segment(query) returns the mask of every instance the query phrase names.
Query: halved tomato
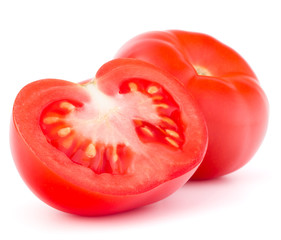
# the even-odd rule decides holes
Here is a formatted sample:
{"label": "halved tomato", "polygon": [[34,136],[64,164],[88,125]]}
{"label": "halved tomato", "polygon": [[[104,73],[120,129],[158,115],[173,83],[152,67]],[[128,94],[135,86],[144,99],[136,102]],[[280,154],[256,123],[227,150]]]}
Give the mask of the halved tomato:
{"label": "halved tomato", "polygon": [[82,215],[100,215],[114,213],[131,209],[157,201],[166,197],[183,185],[191,176],[200,164],[205,153],[207,142],[207,136],[205,123],[201,113],[191,97],[186,94],[186,90],[173,77],[151,65],[138,60],[128,59],[118,59],[107,63],[97,72],[96,77],[81,84],[77,84],[62,80],[52,79],[39,80],[24,87],[17,96],[14,104],[11,128],[11,146],[14,159],[20,173],[25,181],[35,194],[50,206],[66,212]]}

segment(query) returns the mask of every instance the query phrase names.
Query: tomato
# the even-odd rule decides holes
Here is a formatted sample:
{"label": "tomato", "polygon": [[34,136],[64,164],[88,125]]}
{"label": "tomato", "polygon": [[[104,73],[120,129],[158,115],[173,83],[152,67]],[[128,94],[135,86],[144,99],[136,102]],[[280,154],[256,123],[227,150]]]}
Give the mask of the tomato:
{"label": "tomato", "polygon": [[170,75],[145,62],[129,59],[112,60],[101,67],[94,78],[79,84],[57,79],[46,79],[33,82],[24,87],[17,96],[14,103],[10,138],[13,157],[20,174],[29,187],[38,197],[51,206],[65,212],[82,215],[102,215],[120,212],[149,204],[162,199],[173,193],[187,181],[198,167],[202,160],[207,147],[207,130],[203,116],[193,99],[185,93],[185,88]]}
{"label": "tomato", "polygon": [[245,165],[252,157],[259,147],[265,135],[268,121],[268,102],[266,96],[261,87],[255,74],[247,63],[239,54],[229,47],[210,36],[204,34],[175,30],[160,32],[150,32],[142,34],[128,41],[119,51],[115,57],[137,58],[153,64],[175,76],[196,99],[205,117],[208,129],[209,139],[208,148],[202,164],[191,179],[209,179],[225,175],[238,169]]}

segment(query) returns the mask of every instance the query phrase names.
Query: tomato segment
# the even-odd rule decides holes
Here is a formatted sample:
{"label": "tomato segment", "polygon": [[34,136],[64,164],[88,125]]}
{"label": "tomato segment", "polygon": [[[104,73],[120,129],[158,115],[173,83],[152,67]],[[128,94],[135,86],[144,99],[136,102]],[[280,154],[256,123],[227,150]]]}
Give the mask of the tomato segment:
{"label": "tomato segment", "polygon": [[11,144],[13,156],[20,173],[30,188],[46,203],[56,208],[66,212],[85,215],[100,215],[119,212],[145,205],[165,198],[181,186],[190,178],[201,162],[206,150],[207,140],[206,126],[202,114],[190,96],[185,94],[185,90],[173,77],[142,61],[125,59],[127,60],[114,60],[104,65],[98,72],[93,80],[80,84],[76,84],[61,80],[52,79],[40,80],[30,84],[23,88],[15,100],[11,128]]}
{"label": "tomato segment", "polygon": [[133,79],[124,82],[120,87],[119,93],[126,94],[132,92],[139,91],[150,99],[158,115],[158,123],[155,125],[145,121],[138,119],[134,119],[136,130],[141,141],[146,142],[160,142],[174,148],[180,148],[184,142],[184,136],[182,136],[182,123],[180,117],[180,110],[178,105],[171,96],[160,84],[154,83],[149,82],[142,79]]}

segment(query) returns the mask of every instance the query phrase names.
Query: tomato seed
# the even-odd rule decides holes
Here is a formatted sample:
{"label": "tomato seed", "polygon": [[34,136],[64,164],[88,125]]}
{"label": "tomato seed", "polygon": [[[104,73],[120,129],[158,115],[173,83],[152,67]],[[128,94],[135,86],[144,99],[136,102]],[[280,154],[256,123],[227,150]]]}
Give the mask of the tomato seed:
{"label": "tomato seed", "polygon": [[168,129],[165,130],[167,134],[173,137],[178,138],[179,138],[179,134],[175,131]]}
{"label": "tomato seed", "polygon": [[128,86],[129,86],[130,89],[133,93],[133,91],[137,91],[138,89],[138,87],[135,83],[131,82],[130,82]]}
{"label": "tomato seed", "polygon": [[177,148],[179,148],[179,147],[178,143],[171,138],[169,137],[165,137],[165,140],[171,144],[173,146]]}
{"label": "tomato seed", "polygon": [[159,91],[158,87],[154,86],[150,86],[147,91],[149,94],[154,94],[158,92]]}
{"label": "tomato seed", "polygon": [[155,104],[153,105],[157,108],[165,108],[166,109],[170,107],[166,104],[162,103],[160,104]]}
{"label": "tomato seed", "polygon": [[113,162],[117,162],[118,158],[116,147],[113,147],[113,151],[112,156]]}
{"label": "tomato seed", "polygon": [[153,96],[152,99],[152,100],[157,101],[158,100],[162,100],[163,98],[163,96],[159,95],[155,95],[157,96]]}
{"label": "tomato seed", "polygon": [[96,148],[94,144],[92,143],[90,143],[87,147],[85,151],[86,156],[90,158],[94,158],[96,155]]}
{"label": "tomato seed", "polygon": [[70,127],[64,127],[66,128],[61,128],[58,132],[58,136],[62,137],[66,137],[69,133],[70,135],[71,129]]}
{"label": "tomato seed", "polygon": [[61,108],[71,111],[75,109],[75,106],[72,104],[68,102],[61,102],[60,104],[60,108]]}
{"label": "tomato seed", "polygon": [[61,119],[58,117],[47,117],[43,119],[43,123],[46,124],[52,124],[57,122]]}
{"label": "tomato seed", "polygon": [[151,136],[153,136],[153,132],[147,127],[145,126],[140,128],[144,134]]}
{"label": "tomato seed", "polygon": [[163,116],[165,117],[161,117],[161,119],[164,123],[165,122],[174,127],[177,126],[176,124],[171,118],[167,117]]}

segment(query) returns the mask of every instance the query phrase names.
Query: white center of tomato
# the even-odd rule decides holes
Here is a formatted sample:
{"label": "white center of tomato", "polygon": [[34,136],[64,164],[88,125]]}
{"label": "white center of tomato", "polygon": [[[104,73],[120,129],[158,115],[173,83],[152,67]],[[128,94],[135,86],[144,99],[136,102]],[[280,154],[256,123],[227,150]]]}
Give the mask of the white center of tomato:
{"label": "white center of tomato", "polygon": [[115,145],[122,143],[129,145],[135,144],[140,141],[136,133],[133,119],[137,119],[155,124],[161,120],[157,112],[157,109],[153,103],[152,99],[140,92],[133,92],[126,94],[118,94],[114,96],[108,96],[99,90],[97,84],[91,83],[84,86],[90,96],[90,101],[84,104],[84,106],[77,111],[73,111],[65,117],[65,122],[70,124],[75,132],[79,133],[93,142],[102,142],[106,144]]}

